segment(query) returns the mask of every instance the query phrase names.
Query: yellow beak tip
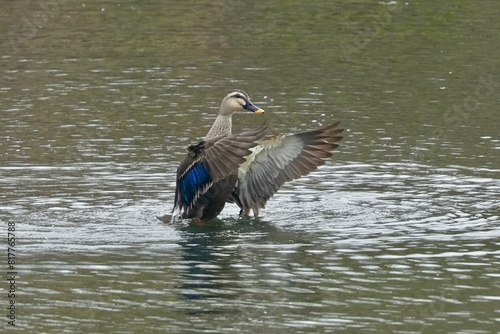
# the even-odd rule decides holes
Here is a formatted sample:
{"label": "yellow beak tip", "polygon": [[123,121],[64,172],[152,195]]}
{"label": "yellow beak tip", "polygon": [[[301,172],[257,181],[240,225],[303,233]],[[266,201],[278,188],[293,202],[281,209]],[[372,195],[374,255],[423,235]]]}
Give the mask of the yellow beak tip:
{"label": "yellow beak tip", "polygon": [[266,112],[262,109],[260,108],[256,110],[255,113],[258,114],[262,114]]}

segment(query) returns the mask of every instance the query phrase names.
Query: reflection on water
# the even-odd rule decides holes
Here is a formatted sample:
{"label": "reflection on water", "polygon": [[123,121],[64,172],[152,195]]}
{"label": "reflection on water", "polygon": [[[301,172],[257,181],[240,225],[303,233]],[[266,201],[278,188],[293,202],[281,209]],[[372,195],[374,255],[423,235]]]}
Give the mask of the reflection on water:
{"label": "reflection on water", "polygon": [[[459,1],[452,7],[428,1],[415,2],[321,1],[314,4],[277,1],[258,5],[225,1],[167,4],[154,1],[87,3],[60,1],[28,31],[17,23],[33,21],[41,7],[32,2],[11,2],[0,14],[3,54],[0,58],[0,113],[0,221],[16,221],[19,257],[18,326],[27,332],[118,333],[156,332],[217,333],[313,333],[340,330],[386,332],[495,332],[498,328],[500,261],[500,166],[497,107],[497,38],[499,5],[490,3],[487,10],[472,2]],[[306,130],[341,119],[346,130],[341,147],[327,164],[309,176],[285,186],[268,204],[261,219],[238,220],[238,208],[229,204],[215,223],[201,227],[188,222],[164,225],[154,217],[172,209],[175,171],[187,145],[207,133],[223,95],[236,87],[248,91],[254,102],[267,110],[263,117],[238,113],[234,119],[235,130],[260,126],[264,120],[272,133]],[[477,89],[490,79],[489,94]],[[347,60],[345,46],[352,48]]]}
{"label": "reflection on water", "polygon": [[[103,173],[100,166],[90,167],[77,178],[68,178],[75,168],[61,168],[57,173],[63,181],[56,185],[50,177],[55,171],[49,168],[33,168],[30,173],[40,192],[52,194],[20,197],[8,204],[11,211],[34,203],[32,212],[24,211],[28,219],[18,224],[22,231],[24,256],[23,279],[30,283],[23,296],[27,323],[36,323],[39,328],[55,328],[51,321],[56,313],[58,327],[80,324],[85,328],[131,332],[143,325],[180,331],[187,328],[200,333],[208,326],[230,332],[288,328],[295,331],[317,331],[323,328],[367,328],[421,331],[428,327],[460,330],[470,324],[472,314],[486,328],[495,328],[490,311],[496,308],[500,259],[498,222],[499,208],[495,197],[499,191],[498,170],[475,170],[467,168],[436,169],[429,166],[396,164],[376,165],[351,163],[327,166],[303,181],[292,183],[271,200],[261,220],[238,220],[236,207],[228,207],[219,221],[205,227],[186,222],[170,225],[157,221],[155,215],[165,209],[165,203],[150,195],[158,181],[155,173],[162,165],[136,166],[147,171],[139,174],[131,165],[125,170],[118,166]],[[105,192],[121,181],[129,187],[135,198],[124,201],[122,192]],[[67,194],[85,188],[89,183],[90,174],[99,196],[90,191],[71,198]],[[166,197],[171,203],[174,185],[170,183]]]}

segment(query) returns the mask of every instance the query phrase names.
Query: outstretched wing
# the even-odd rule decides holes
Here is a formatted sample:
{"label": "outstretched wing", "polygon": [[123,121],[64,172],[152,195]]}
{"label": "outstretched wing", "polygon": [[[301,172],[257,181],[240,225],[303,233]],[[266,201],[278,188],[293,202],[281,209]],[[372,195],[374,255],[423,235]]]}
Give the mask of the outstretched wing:
{"label": "outstretched wing", "polygon": [[240,166],[237,186],[233,194],[232,198],[241,208],[245,213],[252,209],[258,214],[259,209],[264,207],[268,199],[275,194],[284,183],[308,174],[326,162],[322,159],[332,155],[329,151],[339,147],[336,143],[342,139],[341,133],[344,129],[337,129],[340,122],[319,129],[296,134],[275,136],[264,140],[255,147],[245,163]]}
{"label": "outstretched wing", "polygon": [[177,180],[174,212],[180,212],[193,206],[198,197],[207,191],[210,186],[215,183],[236,171],[239,165],[245,161],[244,157],[251,153],[250,149],[257,145],[256,141],[261,138],[265,129],[264,126],[260,128],[243,132],[238,134],[212,139],[208,141],[203,141],[189,146],[187,156],[181,163],[177,171]]}

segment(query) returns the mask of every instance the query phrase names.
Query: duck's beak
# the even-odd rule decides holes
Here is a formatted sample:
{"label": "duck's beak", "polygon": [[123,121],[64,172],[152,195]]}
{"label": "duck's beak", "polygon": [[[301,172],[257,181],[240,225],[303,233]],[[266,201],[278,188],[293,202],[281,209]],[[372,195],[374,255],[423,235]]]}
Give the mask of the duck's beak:
{"label": "duck's beak", "polygon": [[264,110],[254,105],[252,102],[248,101],[247,101],[246,105],[242,107],[245,109],[256,113],[257,114],[263,114],[264,112]]}

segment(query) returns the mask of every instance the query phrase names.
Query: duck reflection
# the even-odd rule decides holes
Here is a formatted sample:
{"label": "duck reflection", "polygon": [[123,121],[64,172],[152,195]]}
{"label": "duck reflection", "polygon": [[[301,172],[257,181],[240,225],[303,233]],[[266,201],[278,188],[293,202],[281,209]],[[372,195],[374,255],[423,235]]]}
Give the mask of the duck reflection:
{"label": "duck reflection", "polygon": [[223,308],[227,300],[239,298],[243,287],[244,278],[240,277],[241,271],[235,269],[238,259],[245,256],[247,251],[244,246],[250,241],[254,242],[260,239],[266,239],[273,228],[266,223],[258,220],[249,219],[244,221],[232,220],[214,220],[206,225],[190,224],[181,229],[183,238],[179,243],[183,248],[182,261],[186,268],[182,275],[181,294],[188,301],[200,301],[211,300],[202,309],[199,305],[189,304],[195,306],[185,311],[190,314],[233,312],[238,310]]}
{"label": "duck reflection", "polygon": [[215,291],[220,289],[224,289],[224,284],[218,283],[218,278],[222,271],[221,262],[214,254],[214,249],[227,242],[227,236],[224,232],[223,221],[217,220],[208,225],[202,226],[191,224],[182,229],[185,238],[179,243],[183,248],[183,261],[188,267],[186,271],[182,274],[183,280],[182,288],[184,297],[189,300],[193,300],[205,298],[212,298],[218,295]]}

